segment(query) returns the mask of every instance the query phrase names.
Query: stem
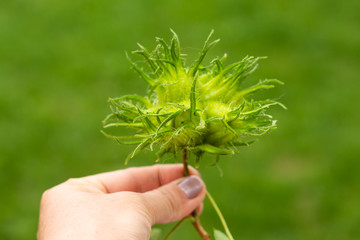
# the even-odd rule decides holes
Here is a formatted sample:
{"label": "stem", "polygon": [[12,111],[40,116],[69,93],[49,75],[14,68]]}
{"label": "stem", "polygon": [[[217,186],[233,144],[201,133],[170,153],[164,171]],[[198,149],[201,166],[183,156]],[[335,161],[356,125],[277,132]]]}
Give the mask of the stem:
{"label": "stem", "polygon": [[206,195],[216,212],[224,228],[225,232],[229,239],[230,240],[234,240],[234,239],[231,234],[229,229],[223,216],[220,210],[212,196],[211,196],[209,192],[207,192]]}
{"label": "stem", "polygon": [[[191,214],[195,220],[194,220],[192,224],[203,240],[210,240],[210,236],[201,225],[199,217],[197,213],[196,208]],[[182,160],[184,168],[184,176],[189,176],[190,174],[189,175],[188,160],[187,162],[188,157],[187,153],[187,149],[183,149],[182,152]]]}
{"label": "stem", "polygon": [[190,174],[189,175],[188,163],[187,159],[188,159],[187,153],[187,149],[183,149],[182,152],[182,160],[184,168],[184,176],[189,176]]}
{"label": "stem", "polygon": [[195,219],[196,220],[192,223],[194,227],[199,234],[202,238],[204,240],[209,240],[211,239],[210,236],[202,226],[200,222],[199,216],[197,214],[195,209],[192,214],[192,215]]}
{"label": "stem", "polygon": [[196,220],[191,217],[186,217],[184,218],[177,223],[170,231],[166,236],[164,239],[164,240],[168,240],[172,234],[173,233],[175,232],[186,219],[192,219],[190,220],[194,221]]}

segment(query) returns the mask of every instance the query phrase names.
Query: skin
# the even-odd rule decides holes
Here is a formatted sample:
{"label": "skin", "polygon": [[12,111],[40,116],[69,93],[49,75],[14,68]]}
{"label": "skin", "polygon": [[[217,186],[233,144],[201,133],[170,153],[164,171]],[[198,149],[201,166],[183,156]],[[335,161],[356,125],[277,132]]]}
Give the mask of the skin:
{"label": "skin", "polygon": [[[201,209],[206,192],[205,185],[199,194],[190,200],[178,186],[183,179],[183,166],[179,163],[146,167],[132,168],[110,172],[69,180],[44,192],[41,202],[38,235],[38,240],[56,240],[65,239],[70,240],[74,239],[91,240],[99,239],[114,240],[135,240],[149,239],[152,224],[164,224],[179,220],[189,215],[196,208]],[[199,176],[198,172],[190,167],[191,174]]]}

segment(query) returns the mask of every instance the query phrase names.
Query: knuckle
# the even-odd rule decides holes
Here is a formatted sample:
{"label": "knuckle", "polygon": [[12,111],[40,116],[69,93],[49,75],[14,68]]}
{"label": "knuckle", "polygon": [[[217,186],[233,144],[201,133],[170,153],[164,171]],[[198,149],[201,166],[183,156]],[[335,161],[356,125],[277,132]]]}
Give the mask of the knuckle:
{"label": "knuckle", "polygon": [[87,192],[91,192],[93,190],[93,186],[98,185],[98,181],[95,185],[95,183],[93,180],[86,178],[70,178],[62,184],[58,185],[60,186],[66,188],[64,189],[69,189],[77,191]]}
{"label": "knuckle", "polygon": [[49,190],[44,191],[41,197],[41,202],[43,202],[49,198],[52,193],[52,189],[47,189]]}
{"label": "knuckle", "polygon": [[54,188],[51,188],[47,190],[43,192],[43,193],[41,197],[40,206],[44,206],[48,204],[48,203],[52,201],[51,199],[55,198],[54,197],[55,192]]}
{"label": "knuckle", "polygon": [[63,183],[69,185],[74,185],[78,184],[78,179],[76,178],[70,178]]}
{"label": "knuckle", "polygon": [[48,189],[43,192],[41,198],[41,205],[45,204],[58,196],[64,187],[66,187],[66,185],[68,185],[72,186],[77,184],[77,180],[73,178],[70,178],[63,183]]}

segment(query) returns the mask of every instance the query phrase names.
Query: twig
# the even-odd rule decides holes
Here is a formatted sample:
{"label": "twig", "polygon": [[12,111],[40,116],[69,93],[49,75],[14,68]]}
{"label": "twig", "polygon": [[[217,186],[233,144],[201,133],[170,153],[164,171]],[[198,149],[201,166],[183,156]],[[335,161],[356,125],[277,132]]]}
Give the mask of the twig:
{"label": "twig", "polygon": [[[198,215],[196,209],[191,214],[194,218],[195,219],[192,224],[203,240],[209,240],[211,239],[210,236],[205,230],[202,226]],[[184,168],[184,176],[189,176],[189,175],[188,160],[187,162],[188,157],[187,153],[187,149],[183,149],[182,152],[182,160]]]}
{"label": "twig", "polygon": [[184,176],[188,176],[190,175],[188,166],[188,162],[187,160],[188,158],[187,153],[187,149],[183,149],[182,152],[182,160],[184,168]]}
{"label": "twig", "polygon": [[230,240],[234,240],[234,239],[231,234],[226,222],[220,210],[215,201],[212,197],[208,191],[206,194],[206,195],[216,212],[224,228],[225,232],[229,239]]}
{"label": "twig", "polygon": [[191,221],[195,221],[195,219],[193,219],[193,218],[189,216],[190,217],[186,217],[179,221],[170,231],[166,236],[164,239],[164,240],[168,240],[172,234],[173,233],[175,232],[186,219],[191,219]]}

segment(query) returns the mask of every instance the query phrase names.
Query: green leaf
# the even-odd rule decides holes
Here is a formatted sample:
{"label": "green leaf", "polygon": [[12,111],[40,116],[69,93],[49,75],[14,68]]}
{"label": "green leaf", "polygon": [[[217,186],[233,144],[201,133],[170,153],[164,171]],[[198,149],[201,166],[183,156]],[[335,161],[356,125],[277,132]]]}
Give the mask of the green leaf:
{"label": "green leaf", "polygon": [[[157,121],[160,125],[161,123],[161,121],[159,116],[156,116]],[[156,112],[156,114],[159,114],[162,109],[161,106]]]}
{"label": "green leaf", "polygon": [[137,50],[132,52],[132,53],[142,55],[145,59],[153,71],[156,71],[157,67],[157,66],[151,58],[149,53],[145,47],[144,47],[139,43],[136,44],[139,46],[141,50]]}
{"label": "green leaf", "polygon": [[231,132],[235,135],[237,135],[236,131],[224,120],[222,120],[223,125],[225,126],[226,130],[229,130]]}
{"label": "green leaf", "polygon": [[159,240],[161,239],[162,229],[158,228],[153,228],[151,229],[150,240]]}
{"label": "green leaf", "polygon": [[223,118],[216,116],[212,116],[214,117],[211,117],[205,120],[205,123],[208,123],[214,121],[222,121],[223,119]]}
{"label": "green leaf", "polygon": [[101,130],[101,133],[105,136],[111,139],[113,139],[117,141],[118,143],[126,145],[133,145],[141,143],[145,137],[145,136],[138,135],[124,136],[114,136],[107,133]]}
{"label": "green leaf", "polygon": [[171,42],[170,50],[173,61],[177,63],[178,62],[181,60],[180,43],[179,39],[176,33],[171,28],[170,30],[173,34],[173,38]]}
{"label": "green leaf", "polygon": [[160,43],[159,44],[163,47],[164,53],[164,55],[165,59],[169,60],[171,59],[170,56],[170,52],[169,47],[164,40],[165,39],[160,38],[156,38],[156,41]]}
{"label": "green leaf", "polygon": [[179,110],[173,113],[169,116],[161,123],[157,129],[156,134],[158,133],[160,129],[166,125],[166,123],[167,123],[176,117],[181,113],[184,111],[181,110]]}
{"label": "green leaf", "polygon": [[197,111],[199,118],[199,122],[197,126],[196,127],[197,130],[200,130],[205,129],[206,125],[205,119],[206,117],[204,113],[204,111]]}
{"label": "green leaf", "polygon": [[215,74],[216,75],[223,71],[224,67],[223,63],[226,58],[227,55],[225,53],[224,56],[220,59],[218,56],[209,63],[214,65],[214,68],[213,66],[212,70]]}
{"label": "green leaf", "polygon": [[287,107],[283,104],[280,102],[274,100],[268,99],[267,100],[259,101],[257,101],[257,103],[262,104],[271,104],[278,105],[284,109],[287,110]]}
{"label": "green leaf", "polygon": [[126,95],[121,97],[115,98],[111,98],[112,100],[117,101],[128,101],[130,100],[139,103],[145,107],[151,107],[152,105],[148,99],[144,97],[136,95]]}
{"label": "green leaf", "polygon": [[191,87],[190,96],[190,120],[193,124],[194,123],[194,119],[196,112],[196,87],[197,77],[197,73],[194,77],[193,82]]}
{"label": "green leaf", "polygon": [[133,62],[128,55],[126,51],[126,56],[128,60],[132,66],[132,67],[135,71],[139,73],[139,74],[150,86],[154,86],[156,83],[154,79],[153,79],[148,75]]}
{"label": "green leaf", "polygon": [[174,60],[160,59],[153,59],[153,58],[151,59],[157,62],[166,63],[171,65],[175,67],[176,67],[176,64],[172,61]]}
{"label": "green leaf", "polygon": [[243,60],[233,63],[229,65],[222,70],[217,77],[217,79],[220,79],[227,76],[228,75],[236,69],[241,65],[242,65],[244,61],[249,57],[247,55]]}
{"label": "green leaf", "polygon": [[[144,113],[141,115],[136,117],[136,119],[135,117],[133,121],[136,122],[138,120],[139,120],[150,117],[156,117],[159,122],[160,118],[158,117],[166,117],[172,114],[170,113],[160,113],[156,112],[158,113]],[[161,121],[160,122],[161,124]]]}
{"label": "green leaf", "polygon": [[208,37],[205,42],[204,46],[201,52],[200,53],[199,57],[195,62],[193,66],[189,69],[190,76],[195,76],[198,70],[200,65],[205,57],[207,53],[214,45],[220,41],[220,39],[218,39],[210,43],[209,42],[209,41],[211,37],[214,32],[212,29]]}
{"label": "green leaf", "polygon": [[200,167],[200,160],[204,152],[202,151],[197,151],[193,154],[195,154],[195,167],[198,168]]}
{"label": "green leaf", "polygon": [[266,59],[266,57],[256,57],[258,58],[251,57],[247,57],[243,59],[232,73],[230,77],[229,77],[224,81],[230,83],[229,88],[233,88],[236,84],[238,85],[242,83],[246,78],[248,75],[255,71],[258,66],[257,62],[262,59]]}
{"label": "green leaf", "polygon": [[108,100],[112,105],[118,109],[129,112],[130,113],[137,113],[137,106],[136,106],[130,102],[126,101],[121,101],[111,98],[108,99]]}
{"label": "green leaf", "polygon": [[229,238],[222,232],[216,229],[214,229],[214,239],[217,240],[229,240]]}
{"label": "green leaf", "polygon": [[272,84],[275,83],[283,85],[283,82],[280,81],[276,79],[268,79],[261,81],[257,84],[248,88],[241,90],[238,94],[238,96],[242,96],[240,97],[247,95],[251,93],[253,93],[261,89],[269,89],[274,87],[276,87]]}
{"label": "green leaf", "polygon": [[115,127],[134,127],[136,128],[143,127],[143,124],[141,123],[127,123],[121,122],[118,122],[114,123],[110,123],[105,125],[104,128]]}
{"label": "green leaf", "polygon": [[215,147],[215,146],[208,144],[202,144],[204,145],[200,145],[196,146],[196,148],[208,153],[220,155],[231,155],[235,153],[231,150],[224,148]]}
{"label": "green leaf", "polygon": [[[209,165],[210,167],[217,166],[218,166],[219,170],[221,170],[219,166],[218,165],[220,158],[220,156],[219,155],[215,155],[215,159],[213,163]],[[222,173],[223,175],[222,171],[220,171],[221,175],[222,178]]]}
{"label": "green leaf", "polygon": [[145,115],[139,108],[137,109],[140,115],[145,117],[141,118],[142,121],[144,126],[148,132],[149,133],[156,130],[156,127],[147,116],[143,116]]}
{"label": "green leaf", "polygon": [[238,146],[248,146],[253,143],[257,141],[255,140],[246,141],[242,140],[236,140],[231,143],[232,145],[237,147]]}
{"label": "green leaf", "polygon": [[177,103],[168,102],[168,105],[171,105],[179,109],[186,110],[189,108],[185,105]]}
{"label": "green leaf", "polygon": [[148,139],[143,140],[134,150],[131,154],[129,154],[125,161],[125,165],[127,165],[130,159],[132,159],[138,152],[142,150],[150,144],[152,139],[150,138],[146,138]]}
{"label": "green leaf", "polygon": [[[161,76],[161,74],[168,74],[166,75],[170,77],[171,75],[169,68],[166,66],[165,62],[161,60],[162,58],[162,57],[159,51],[157,51],[156,54],[156,58],[153,60],[157,60],[156,61],[158,65],[158,68],[156,72],[154,73],[158,76]],[[172,59],[168,59],[171,61],[172,61]]]}
{"label": "green leaf", "polygon": [[112,120],[117,116],[113,113],[111,113],[107,115],[103,121],[102,120],[103,125],[107,124],[107,123]]}
{"label": "green leaf", "polygon": [[[255,102],[258,103],[259,103],[259,107],[255,107],[255,108],[249,111],[246,111],[240,112],[240,115],[250,115],[257,114],[263,110],[270,107],[270,106],[277,105],[281,106],[282,108],[286,109],[286,107],[282,104],[276,101],[266,100],[268,101]],[[265,103],[267,104],[264,104]],[[263,104],[265,105],[262,105]]]}
{"label": "green leaf", "polygon": [[157,155],[157,159],[156,162],[159,162],[164,155],[169,152],[169,149],[165,148],[161,148],[156,154]]}

